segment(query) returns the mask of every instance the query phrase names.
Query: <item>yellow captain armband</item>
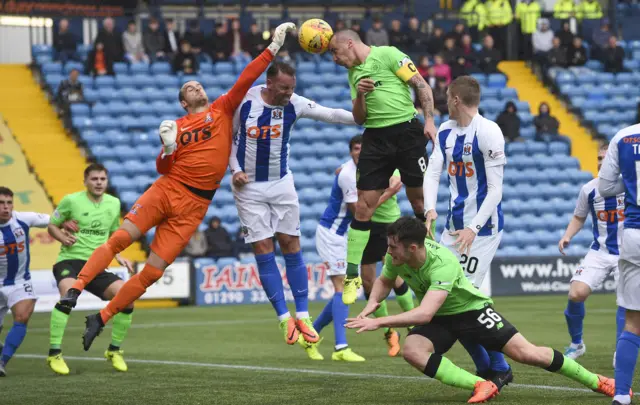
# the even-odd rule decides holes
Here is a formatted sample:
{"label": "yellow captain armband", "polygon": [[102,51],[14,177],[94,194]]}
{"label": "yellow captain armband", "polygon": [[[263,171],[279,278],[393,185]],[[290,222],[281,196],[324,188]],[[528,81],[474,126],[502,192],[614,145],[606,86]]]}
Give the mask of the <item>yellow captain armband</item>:
{"label": "yellow captain armband", "polygon": [[406,82],[410,79],[417,73],[417,69],[413,63],[410,58],[406,57],[397,63],[400,65],[399,69],[395,71],[396,76],[397,76],[405,82]]}

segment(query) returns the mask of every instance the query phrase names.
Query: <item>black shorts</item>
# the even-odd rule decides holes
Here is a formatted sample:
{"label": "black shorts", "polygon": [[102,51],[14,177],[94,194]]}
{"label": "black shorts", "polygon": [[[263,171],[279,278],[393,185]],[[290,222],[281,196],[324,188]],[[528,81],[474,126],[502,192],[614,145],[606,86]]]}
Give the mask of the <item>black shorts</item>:
{"label": "black shorts", "polygon": [[373,264],[382,261],[388,249],[387,238],[387,228],[388,224],[372,222],[369,239],[363,253],[363,257],[361,263],[362,265]]}
{"label": "black shorts", "polygon": [[389,127],[379,128],[367,128],[363,134],[363,142],[358,164],[357,185],[358,190],[382,190],[388,188],[390,178],[396,169],[400,171],[402,183],[408,187],[422,187],[427,166],[427,154],[426,150],[427,140],[423,132],[423,128],[419,120],[415,118],[410,121],[400,123]]}
{"label": "black shorts", "polygon": [[[83,260],[64,260],[55,264],[53,268],[53,273],[57,284],[59,284],[62,279],[69,278],[76,279],[86,262]],[[116,281],[121,280],[121,278],[111,272],[103,271],[90,282],[84,289],[88,291],[94,295],[104,300],[108,300],[103,296],[108,287]]]}
{"label": "black shorts", "polygon": [[410,331],[409,335],[420,335],[430,340],[434,347],[435,353],[442,354],[446,353],[453,345],[459,339],[480,344],[486,349],[492,351],[501,351],[508,341],[519,332],[516,328],[490,306],[456,315],[442,316],[437,316],[428,324],[417,326]]}

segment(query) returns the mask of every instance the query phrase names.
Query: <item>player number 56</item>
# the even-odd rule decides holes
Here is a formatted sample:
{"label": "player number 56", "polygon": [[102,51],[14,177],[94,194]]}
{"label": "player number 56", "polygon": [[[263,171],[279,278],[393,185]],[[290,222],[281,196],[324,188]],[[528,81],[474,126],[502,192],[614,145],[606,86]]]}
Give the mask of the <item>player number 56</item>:
{"label": "player number 56", "polygon": [[503,320],[500,315],[494,312],[493,308],[487,308],[485,312],[481,313],[477,319],[479,323],[483,324],[488,329],[492,328],[499,322]]}

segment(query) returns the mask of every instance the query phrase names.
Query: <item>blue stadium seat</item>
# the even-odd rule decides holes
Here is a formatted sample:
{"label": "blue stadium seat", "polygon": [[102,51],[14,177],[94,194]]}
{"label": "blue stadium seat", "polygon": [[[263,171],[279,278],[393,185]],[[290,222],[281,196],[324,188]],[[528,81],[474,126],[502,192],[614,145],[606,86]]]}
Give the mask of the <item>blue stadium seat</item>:
{"label": "blue stadium seat", "polygon": [[86,117],[90,116],[91,112],[91,111],[90,107],[86,104],[82,103],[73,103],[75,104],[71,104],[70,108],[72,116],[82,117]]}
{"label": "blue stadium seat", "polygon": [[496,73],[498,74],[490,74],[488,77],[487,85],[491,88],[504,88],[506,85],[507,80],[505,75],[500,73]]}
{"label": "blue stadium seat", "polygon": [[477,80],[481,86],[486,86],[487,84],[487,75],[486,75],[482,73],[474,73],[470,75]]}
{"label": "blue stadium seat", "polygon": [[138,62],[140,63],[134,63],[129,66],[129,70],[131,74],[136,75],[148,75],[150,70],[150,65],[146,63],[142,63]]}
{"label": "blue stadium seat", "polygon": [[158,75],[168,75],[172,73],[172,69],[170,63],[166,62],[164,62],[158,61],[160,62],[155,62],[151,65],[150,69],[151,73],[157,76]]}
{"label": "blue stadium seat", "polygon": [[213,64],[209,63],[202,63],[200,64],[199,73],[202,74],[210,74],[214,73],[214,69]]}
{"label": "blue stadium seat", "polygon": [[132,88],[136,86],[136,81],[134,77],[133,76],[123,75],[118,75],[115,80],[117,87],[121,89],[125,89]]}
{"label": "blue stadium seat", "polygon": [[98,76],[94,79],[94,83],[95,87],[99,89],[104,88],[111,88],[115,87],[115,78],[112,76]]}
{"label": "blue stadium seat", "polygon": [[229,62],[218,62],[214,64],[214,71],[217,75],[220,74],[225,74],[234,75],[236,72],[236,70],[233,63]]}
{"label": "blue stadium seat", "polygon": [[84,71],[84,67],[82,63],[73,61],[70,61],[65,64],[64,69],[64,74],[67,75],[74,69],[80,71],[78,72],[82,72]]}
{"label": "blue stadium seat", "polygon": [[55,74],[61,74],[63,73],[62,64],[59,62],[49,62],[44,64],[43,64],[41,68],[42,72],[46,75],[54,73]]}
{"label": "blue stadium seat", "polygon": [[128,75],[129,71],[129,66],[127,63],[121,62],[115,62],[113,65],[113,69],[116,76]]}
{"label": "blue stadium seat", "polygon": [[178,77],[174,75],[166,74],[157,74],[154,78],[157,87],[163,90],[172,91],[174,92],[173,95],[176,100],[177,98],[177,93],[179,85],[178,82]]}

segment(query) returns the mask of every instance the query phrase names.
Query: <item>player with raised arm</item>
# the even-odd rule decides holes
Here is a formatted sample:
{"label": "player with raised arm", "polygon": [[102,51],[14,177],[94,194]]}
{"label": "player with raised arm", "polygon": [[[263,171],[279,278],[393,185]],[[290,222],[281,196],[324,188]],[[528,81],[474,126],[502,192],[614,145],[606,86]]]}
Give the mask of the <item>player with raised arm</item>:
{"label": "player with raised arm", "polygon": [[83,337],[83,346],[86,351],[108,321],[143,295],[147,288],[159,279],[168,265],[180,254],[203,219],[228,166],[233,134],[233,118],[235,111],[256,79],[265,71],[284,42],[287,32],[296,28],[293,23],[284,23],[276,28],[272,43],[255,59],[249,63],[229,92],[210,103],[202,85],[195,81],[186,82],[179,91],[179,101],[188,114],[176,121],[162,121],[159,132],[163,147],[156,161],[158,172],[163,175],[143,194],[133,206],[119,229],[111,235],[107,242],[94,251],[71,288],[63,298],[61,304],[74,307],[80,292],[109,264],[116,254],[124,250],[155,225],[156,231],[154,239],[150,246],[151,252],[142,271],[127,281],[117,294],[99,314],[88,316]]}
{"label": "player with raised arm", "polygon": [[629,392],[632,383],[640,345],[640,180],[640,123],[620,130],[611,141],[604,161],[599,172],[598,192],[605,198],[625,192],[624,227],[618,265],[619,271],[617,294],[617,304],[625,309],[625,325],[616,345],[615,376],[617,380],[613,405],[626,405],[631,403],[632,396]]}
{"label": "player with raised arm", "polygon": [[[445,230],[442,234],[440,242],[458,257],[466,276],[476,288],[480,288],[487,273],[500,243],[504,221],[501,206],[504,167],[506,160],[503,135],[497,124],[481,116],[478,112],[480,100],[480,84],[471,76],[462,76],[450,83],[447,92],[447,103],[451,119],[440,126],[424,182],[427,228],[434,238],[432,224],[437,218],[436,206],[438,186],[443,168],[447,171],[450,194],[449,210]],[[473,342],[461,339],[461,343],[473,358],[479,376],[495,381],[499,389],[513,380],[512,371],[501,353],[487,351]]]}
{"label": "player with raised arm", "polygon": [[[86,190],[66,195],[60,202],[51,217],[48,229],[50,235],[62,244],[53,272],[60,295],[63,297],[76,280],[77,276],[95,249],[108,240],[109,236],[119,228],[121,204],[119,199],[106,193],[108,185],[108,171],[102,164],[92,163],[84,170],[84,182]],[[69,369],[62,355],[61,346],[65,330],[72,308],[58,301],[51,313],[50,328],[50,347],[47,359],[47,363],[54,372],[61,375],[69,375]],[[111,343],[103,355],[117,371],[126,372],[128,368],[120,348],[132,322],[133,303],[114,317]],[[123,280],[114,273],[103,271],[86,285],[86,289],[95,296],[104,300],[112,299],[124,284]],[[117,254],[115,259],[133,275],[134,271],[131,262]],[[62,223],[73,221],[77,227],[74,234],[62,231]]]}
{"label": "player with raised arm", "polygon": [[[232,187],[241,224],[245,232],[245,242],[252,244],[262,285],[267,296],[274,307],[286,344],[295,344],[300,334],[307,343],[317,343],[319,339],[308,311],[308,275],[300,247],[300,222],[299,203],[288,161],[293,126],[299,118],[308,118],[329,123],[355,125],[352,113],[342,109],[327,108],[294,93],[296,85],[295,69],[286,63],[276,62],[268,68],[266,85],[256,86],[249,90],[236,112],[234,124],[235,137],[230,160],[230,167],[233,174]],[[275,235],[284,256],[287,278],[294,298],[296,310],[296,321],[290,314],[285,300],[283,282],[275,258],[274,245],[272,239]]]}
{"label": "player with raised arm", "polygon": [[[624,227],[624,193],[609,197],[602,197],[598,191],[599,179],[595,178],[587,183],[581,188],[573,217],[567,227],[565,233],[558,244],[559,251],[564,255],[564,249],[568,247],[572,238],[582,229],[588,215],[591,214],[593,226],[593,241],[584,259],[584,264],[577,269],[571,280],[567,306],[564,312],[571,341],[570,345],[565,352],[565,356],[575,359],[585,354],[586,346],[582,340],[585,311],[584,303],[592,291],[600,287],[608,275],[612,274],[618,279],[618,270],[619,248]],[[625,310],[619,306],[617,310],[616,323],[616,342],[624,328]],[[608,148],[608,144],[604,144],[599,148],[598,157],[598,170],[600,170]]]}
{"label": "player with raised arm", "polygon": [[[329,45],[334,62],[349,69],[348,77],[350,86],[354,117],[357,124],[365,126],[357,179],[358,197],[355,214],[348,231],[347,272],[342,301],[348,305],[355,302],[358,288],[363,284],[358,272],[371,231],[371,220],[381,195],[389,186],[390,178],[397,168],[416,217],[424,221],[423,180],[427,165],[426,158],[426,146],[428,137],[435,140],[436,131],[433,113],[433,96],[430,88],[407,55],[392,46],[370,47],[363,43],[356,32],[349,30],[338,31],[332,38]],[[414,89],[424,111],[425,119],[424,130],[417,118],[417,112],[414,107],[410,87]]]}
{"label": "player with raised arm", "polygon": [[[419,371],[448,385],[474,391],[467,403],[483,403],[500,393],[496,384],[459,368],[444,356],[458,339],[465,339],[495,351],[501,351],[517,362],[542,368],[548,371],[561,374],[595,391],[612,397],[616,388],[614,380],[590,372],[573,360],[550,348],[537,346],[529,342],[504,317],[494,310],[492,300],[480,292],[465,276],[458,259],[450,250],[426,238],[427,229],[420,220],[410,217],[402,217],[388,228],[388,240],[389,250],[382,273],[375,282],[369,301],[357,318],[348,320],[347,328],[357,329],[357,333],[376,330],[381,327],[402,327],[415,325],[405,341],[403,355],[406,361]],[[367,318],[389,294],[398,276],[404,279],[415,293],[420,303],[415,309],[401,314],[380,318]]]}
{"label": "player with raised arm", "polygon": [[29,240],[29,227],[46,228],[49,222],[49,215],[30,212],[18,212],[13,210],[13,191],[6,187],[0,187],[0,333],[4,318],[8,310],[11,310],[13,317],[13,326],[8,332],[0,356],[0,377],[6,376],[6,365],[13,356],[25,338],[27,330],[27,324],[34,310],[37,297],[33,290],[29,266],[30,259]]}

